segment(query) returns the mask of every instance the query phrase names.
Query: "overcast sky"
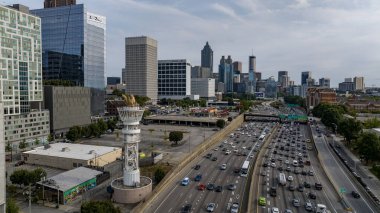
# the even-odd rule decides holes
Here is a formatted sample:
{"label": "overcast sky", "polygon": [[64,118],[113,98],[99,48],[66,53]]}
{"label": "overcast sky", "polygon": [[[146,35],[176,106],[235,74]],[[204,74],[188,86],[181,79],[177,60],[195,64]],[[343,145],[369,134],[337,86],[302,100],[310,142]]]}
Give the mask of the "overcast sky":
{"label": "overcast sky", "polygon": [[[233,59],[243,63],[243,71],[247,72],[248,56],[253,53],[257,58],[257,70],[262,73],[263,77],[277,76],[277,71],[282,70],[289,71],[291,79],[300,84],[301,71],[312,71],[313,78],[330,77],[334,87],[346,77],[364,76],[366,86],[380,85],[380,0],[76,0],[86,5],[89,11],[107,17],[107,63],[106,76],[121,76],[121,70],[124,66],[124,37],[146,35],[158,40],[158,59],[174,59],[185,58],[190,60],[193,65],[200,65],[200,52],[207,40],[214,51],[214,72],[217,71],[217,66],[222,55],[231,55]],[[26,5],[33,9],[43,8],[43,0],[1,0],[2,4],[18,3]]]}

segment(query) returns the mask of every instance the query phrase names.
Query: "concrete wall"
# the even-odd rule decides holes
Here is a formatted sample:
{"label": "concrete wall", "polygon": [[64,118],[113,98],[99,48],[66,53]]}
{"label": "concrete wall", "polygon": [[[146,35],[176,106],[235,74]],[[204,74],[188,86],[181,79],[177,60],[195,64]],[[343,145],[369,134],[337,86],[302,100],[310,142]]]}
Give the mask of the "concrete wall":
{"label": "concrete wall", "polygon": [[103,89],[101,89],[91,88],[91,104],[90,102],[91,108],[91,115],[104,115],[105,111],[105,99],[106,91]]}
{"label": "concrete wall", "polygon": [[44,100],[45,108],[49,109],[50,113],[50,129],[52,133],[58,134],[63,132],[67,132],[70,127],[75,126],[80,126],[87,125],[91,123],[91,95],[90,88],[78,87],[47,86],[44,86]]}
{"label": "concrete wall", "polygon": [[200,144],[195,148],[193,152],[186,157],[175,167],[170,171],[160,183],[156,186],[154,190],[150,195],[146,197],[145,202],[141,203],[134,208],[132,212],[144,212],[145,208],[151,205],[151,204],[158,196],[161,191],[166,188],[175,181],[178,176],[182,175],[182,171],[185,167],[189,165],[192,160],[201,155],[212,146],[219,142],[220,142],[241,125],[244,121],[244,114],[241,114],[236,118],[227,126],[223,129],[219,131],[211,137],[207,139],[204,143]]}

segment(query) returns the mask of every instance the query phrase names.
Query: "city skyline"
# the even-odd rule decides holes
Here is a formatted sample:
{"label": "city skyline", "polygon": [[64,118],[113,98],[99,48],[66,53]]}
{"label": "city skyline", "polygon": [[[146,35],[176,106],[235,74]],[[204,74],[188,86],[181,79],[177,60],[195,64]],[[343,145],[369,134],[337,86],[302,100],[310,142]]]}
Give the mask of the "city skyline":
{"label": "city skyline", "polygon": [[[107,69],[106,76],[122,76],[120,71],[124,64],[123,55],[124,50],[120,43],[124,41],[124,37],[144,35],[152,37],[158,41],[158,59],[185,58],[191,61],[192,65],[201,65],[200,51],[207,40],[214,51],[214,59],[218,59],[223,55],[233,55],[235,60],[242,61],[243,65],[243,72],[248,72],[248,64],[247,57],[253,53],[257,58],[257,71],[262,73],[263,77],[276,76],[279,70],[287,70],[291,79],[295,80],[296,84],[300,84],[300,72],[307,70],[312,71],[315,78],[330,77],[332,87],[336,87],[342,79],[333,76],[364,76],[368,87],[375,85],[380,86],[377,70],[380,65],[377,50],[380,46],[380,42],[375,39],[380,33],[379,29],[372,27],[380,19],[377,15],[380,9],[380,3],[373,0],[361,1],[334,1],[336,2],[299,0],[278,2],[272,1],[255,1],[241,0],[232,2],[222,1],[214,1],[202,2],[202,9],[193,5],[200,5],[193,1],[174,1],[165,0],[160,2],[123,0],[109,2],[81,0],[78,4],[84,3],[91,11],[107,17]],[[32,9],[43,8],[43,0],[21,0],[16,2],[7,0],[4,4],[18,3],[27,5]],[[214,60],[214,67],[218,66],[218,60]]]}

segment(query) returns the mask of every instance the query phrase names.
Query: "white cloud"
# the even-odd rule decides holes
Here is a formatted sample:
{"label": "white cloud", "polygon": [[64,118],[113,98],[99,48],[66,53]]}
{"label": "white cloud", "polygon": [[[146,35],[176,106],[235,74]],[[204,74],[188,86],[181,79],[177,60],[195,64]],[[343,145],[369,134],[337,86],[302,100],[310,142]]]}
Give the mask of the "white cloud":
{"label": "white cloud", "polygon": [[297,9],[302,9],[307,8],[311,5],[310,4],[308,0],[295,0],[295,3],[289,6],[290,8]]}
{"label": "white cloud", "polygon": [[235,20],[242,21],[242,20],[235,12],[231,7],[228,7],[224,5],[217,3],[213,3],[211,6],[211,8],[228,16],[235,19]]}

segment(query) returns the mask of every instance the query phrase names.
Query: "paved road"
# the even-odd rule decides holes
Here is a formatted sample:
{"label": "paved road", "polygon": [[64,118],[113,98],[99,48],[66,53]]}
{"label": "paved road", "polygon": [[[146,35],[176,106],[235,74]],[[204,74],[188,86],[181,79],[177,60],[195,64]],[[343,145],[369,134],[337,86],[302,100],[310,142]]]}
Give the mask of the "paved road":
{"label": "paved road", "polygon": [[[259,159],[258,167],[255,171],[253,179],[256,179],[254,188],[253,207],[253,212],[269,212],[271,208],[276,207],[282,212],[286,209],[290,209],[293,212],[305,212],[304,204],[309,199],[313,205],[320,204],[325,204],[331,212],[343,212],[342,206],[337,205],[338,198],[331,185],[320,166],[316,156],[316,152],[312,148],[312,144],[305,141],[310,138],[307,130],[307,126],[303,125],[298,126],[292,126],[284,123],[274,135],[270,143],[266,148],[264,157]],[[311,163],[310,167],[306,165],[302,168],[292,165],[292,160],[300,158],[296,155],[300,152],[305,163],[308,159]],[[285,170],[281,172],[287,177],[292,176],[294,181],[287,181],[286,186],[281,186],[278,180],[279,172],[279,166]],[[307,181],[311,186],[311,188],[304,188],[303,192],[298,191],[297,187]],[[263,206],[258,206],[258,200],[260,196],[266,198],[267,205]],[[313,171],[314,175],[295,174],[295,170],[302,171]],[[277,197],[271,197],[269,191],[271,187],[276,187],[277,191]],[[293,207],[292,200],[297,197],[300,201],[300,207]],[[315,182],[322,183],[323,190],[315,190],[314,186]],[[309,191],[316,194],[316,200],[308,198]],[[290,184],[297,188],[293,191],[289,191]],[[270,166],[273,160],[276,165],[274,167]],[[306,151],[301,147],[305,144]],[[296,149],[292,155],[292,149]],[[263,165],[266,163],[270,165],[267,166]],[[306,149],[310,146],[311,150]],[[285,161],[288,160],[289,164]],[[288,130],[293,129],[293,131]]]}
{"label": "paved road", "polygon": [[[374,209],[369,202],[367,202],[357,187],[346,173],[339,163],[338,164],[338,159],[336,159],[331,151],[324,135],[316,132],[316,126],[312,126],[312,131],[315,143],[318,150],[320,154],[320,158],[326,169],[326,171],[329,175],[332,181],[337,188],[344,188],[346,192],[342,195],[347,202],[353,209],[356,212],[360,213],[364,212],[366,213],[375,212]],[[351,195],[351,191],[355,191],[361,194],[362,199],[356,199]]]}
{"label": "paved road", "polygon": [[[231,205],[235,202],[241,204],[243,199],[246,185],[247,177],[241,177],[238,173],[234,173],[234,168],[241,168],[244,161],[249,159],[253,165],[251,155],[255,155],[254,148],[257,144],[259,147],[262,142],[258,139],[260,135],[264,130],[264,126],[267,126],[268,132],[275,124],[257,123],[244,123],[241,130],[234,133],[241,133],[239,137],[227,138],[212,148],[206,153],[213,153],[210,159],[200,156],[190,163],[191,167],[182,169],[182,174],[173,185],[161,193],[159,197],[146,212],[178,212],[187,204],[192,204],[192,212],[199,212],[206,211],[206,207],[208,203],[213,203],[217,204],[215,212],[229,212]],[[197,188],[200,183],[204,184],[213,183],[217,186],[223,186],[223,192],[209,191],[211,190],[199,191]],[[189,177],[191,180],[189,185],[183,187],[180,183],[184,177]],[[194,177],[198,174],[202,174],[202,178],[200,182],[195,182]],[[236,190],[228,190],[228,184],[236,184]],[[247,153],[247,156],[239,156],[234,152],[235,148],[239,153]],[[226,170],[221,170],[220,166],[224,163],[228,164]],[[233,152],[226,156],[223,147]],[[197,164],[201,165],[199,170],[192,169]],[[216,161],[211,160],[213,157],[217,157]],[[219,150],[214,150],[216,148]]]}

